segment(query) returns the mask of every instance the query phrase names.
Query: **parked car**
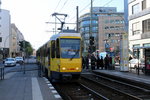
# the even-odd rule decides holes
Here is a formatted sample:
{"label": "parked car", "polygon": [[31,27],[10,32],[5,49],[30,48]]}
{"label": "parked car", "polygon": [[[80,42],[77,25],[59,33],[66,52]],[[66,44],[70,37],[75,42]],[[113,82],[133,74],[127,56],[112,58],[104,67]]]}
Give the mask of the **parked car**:
{"label": "parked car", "polygon": [[16,58],[16,63],[18,63],[22,64],[24,62],[23,57],[16,57],[15,60]]}
{"label": "parked car", "polygon": [[4,62],[4,65],[5,67],[10,66],[16,66],[16,62],[15,58],[6,58]]}

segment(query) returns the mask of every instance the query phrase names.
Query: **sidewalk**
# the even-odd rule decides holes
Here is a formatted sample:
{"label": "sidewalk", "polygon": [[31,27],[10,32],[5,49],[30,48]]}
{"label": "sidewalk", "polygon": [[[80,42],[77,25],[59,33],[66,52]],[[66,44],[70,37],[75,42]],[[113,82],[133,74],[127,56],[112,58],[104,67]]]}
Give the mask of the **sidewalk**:
{"label": "sidewalk", "polygon": [[[26,71],[24,75],[22,71],[20,72],[15,72],[7,73],[4,78],[4,80],[0,80],[0,100],[61,100],[61,98],[58,94],[56,90],[55,89],[55,93],[52,93],[53,90],[54,92],[54,88],[52,89],[50,89],[50,85],[52,86],[50,82],[45,78],[41,77],[38,77],[38,70],[34,70],[30,71]],[[36,66],[38,65],[29,64],[25,66],[31,67],[32,66]],[[57,98],[56,96],[57,94]]]}

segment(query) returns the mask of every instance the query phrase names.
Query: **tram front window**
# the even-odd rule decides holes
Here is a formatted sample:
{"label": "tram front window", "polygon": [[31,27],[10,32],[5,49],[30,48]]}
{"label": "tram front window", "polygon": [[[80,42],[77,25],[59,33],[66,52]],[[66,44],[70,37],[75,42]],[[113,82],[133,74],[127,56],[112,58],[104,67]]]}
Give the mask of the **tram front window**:
{"label": "tram front window", "polygon": [[64,39],[60,39],[60,43],[61,53],[61,57],[64,58],[79,58],[80,56],[80,51],[79,53],[80,49],[80,39],[70,39],[62,38]]}

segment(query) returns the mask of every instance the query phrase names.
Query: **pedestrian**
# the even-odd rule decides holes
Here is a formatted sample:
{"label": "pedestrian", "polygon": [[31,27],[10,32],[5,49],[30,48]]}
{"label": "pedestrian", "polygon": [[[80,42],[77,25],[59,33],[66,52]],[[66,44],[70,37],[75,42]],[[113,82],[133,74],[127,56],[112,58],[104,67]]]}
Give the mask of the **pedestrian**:
{"label": "pedestrian", "polygon": [[82,57],[82,68],[85,69],[85,60],[83,56]]}
{"label": "pedestrian", "polygon": [[91,69],[94,70],[95,70],[96,63],[96,59],[93,53],[91,56]]}
{"label": "pedestrian", "polygon": [[116,69],[115,68],[115,59],[116,58],[112,57],[112,70]]}
{"label": "pedestrian", "polygon": [[105,67],[105,69],[107,69],[109,68],[109,58],[108,53],[104,59]]}
{"label": "pedestrian", "polygon": [[102,56],[101,55],[100,62],[100,66],[102,70],[104,67],[104,61]]}
{"label": "pedestrian", "polygon": [[97,68],[98,70],[101,66],[100,65],[100,59],[98,55],[97,58]]}
{"label": "pedestrian", "polygon": [[89,68],[89,57],[90,59],[89,53],[85,58],[85,64],[87,71]]}
{"label": "pedestrian", "polygon": [[112,57],[109,57],[109,65],[108,69],[112,69]]}

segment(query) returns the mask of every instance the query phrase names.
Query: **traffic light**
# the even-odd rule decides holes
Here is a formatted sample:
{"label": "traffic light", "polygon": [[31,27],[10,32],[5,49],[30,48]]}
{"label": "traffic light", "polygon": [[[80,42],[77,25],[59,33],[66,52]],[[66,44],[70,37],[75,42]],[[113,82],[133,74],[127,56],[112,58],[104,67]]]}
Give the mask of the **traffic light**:
{"label": "traffic light", "polygon": [[22,47],[23,47],[23,41],[19,41],[19,46]]}
{"label": "traffic light", "polygon": [[89,46],[89,48],[88,52],[91,53],[95,52],[96,50],[96,46],[92,45],[94,46]]}
{"label": "traffic light", "polygon": [[23,41],[19,41],[20,51],[23,51]]}
{"label": "traffic light", "polygon": [[94,45],[94,37],[92,35],[90,38],[90,45]]}

